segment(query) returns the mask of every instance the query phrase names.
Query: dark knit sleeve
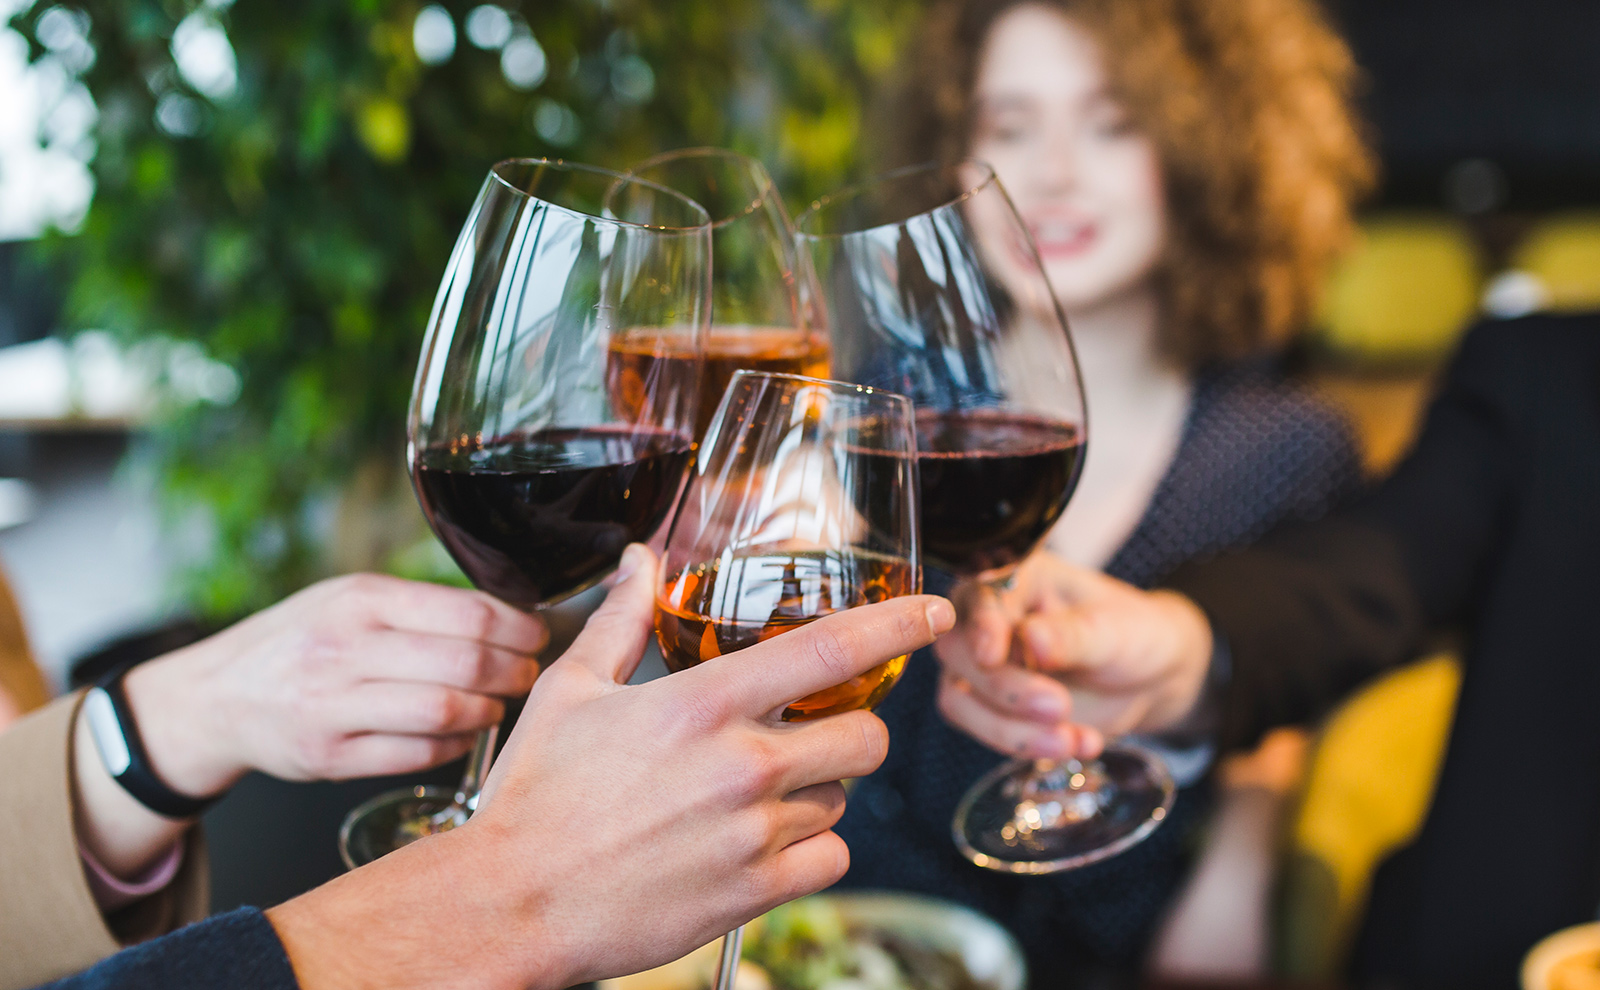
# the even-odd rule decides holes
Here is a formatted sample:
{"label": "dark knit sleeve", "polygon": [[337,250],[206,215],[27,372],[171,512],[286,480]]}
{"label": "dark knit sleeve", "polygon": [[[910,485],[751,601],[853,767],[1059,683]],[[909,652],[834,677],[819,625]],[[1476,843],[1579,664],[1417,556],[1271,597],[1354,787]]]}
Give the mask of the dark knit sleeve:
{"label": "dark knit sleeve", "polygon": [[44,985],[38,990],[174,990],[298,990],[298,984],[284,948],[263,913],[256,908],[243,908],[184,927],[167,935],[118,952],[79,974]]}
{"label": "dark knit sleeve", "polygon": [[1163,583],[1198,602],[1231,652],[1232,676],[1226,693],[1221,742],[1230,747],[1250,744],[1270,727],[1314,719],[1373,672],[1415,657],[1428,630],[1466,617],[1503,534],[1516,456],[1508,395],[1517,387],[1517,349],[1507,327],[1490,325],[1470,331],[1432,404],[1417,443],[1391,477],[1352,505],[1317,522],[1281,526],[1251,548],[1178,568]]}

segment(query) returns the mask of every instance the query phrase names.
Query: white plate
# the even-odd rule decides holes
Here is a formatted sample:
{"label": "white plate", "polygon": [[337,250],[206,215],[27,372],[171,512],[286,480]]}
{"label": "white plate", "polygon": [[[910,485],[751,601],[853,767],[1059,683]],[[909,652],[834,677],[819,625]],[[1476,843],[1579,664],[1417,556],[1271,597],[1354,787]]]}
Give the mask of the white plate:
{"label": "white plate", "polygon": [[[1027,982],[1025,961],[1019,946],[1005,929],[984,915],[960,905],[929,897],[887,892],[852,892],[818,895],[834,905],[848,926],[891,933],[909,942],[961,958],[973,978],[988,990],[1023,990]],[[709,984],[718,953],[720,939],[675,962],[644,973],[600,982],[600,990],[694,990]],[[759,972],[743,971],[738,982],[738,990],[763,990],[767,983]]]}

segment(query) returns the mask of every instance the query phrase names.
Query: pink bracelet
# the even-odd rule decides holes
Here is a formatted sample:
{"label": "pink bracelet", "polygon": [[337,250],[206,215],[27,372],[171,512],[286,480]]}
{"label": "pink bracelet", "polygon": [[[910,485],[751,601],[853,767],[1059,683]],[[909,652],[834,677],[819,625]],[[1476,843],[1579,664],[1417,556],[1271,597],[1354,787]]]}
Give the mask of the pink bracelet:
{"label": "pink bracelet", "polygon": [[122,880],[113,874],[80,842],[78,848],[91,892],[102,913],[110,913],[161,890],[172,882],[183,861],[184,844],[181,840],[173,845],[162,858],[156,862],[139,877],[131,881]]}

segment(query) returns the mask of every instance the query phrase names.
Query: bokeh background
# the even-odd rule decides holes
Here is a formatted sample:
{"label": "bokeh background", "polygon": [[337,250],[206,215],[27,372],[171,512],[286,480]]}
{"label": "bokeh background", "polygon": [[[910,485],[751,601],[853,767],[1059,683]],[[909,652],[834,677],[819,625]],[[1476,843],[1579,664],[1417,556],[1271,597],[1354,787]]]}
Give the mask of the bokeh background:
{"label": "bokeh background", "polygon": [[[254,0],[0,0],[0,549],[48,671],[63,685],[75,664],[179,642],[331,573],[368,567],[448,581],[454,570],[423,527],[402,470],[403,414],[424,322],[454,236],[490,163],[504,157],[547,154],[620,167],[663,149],[709,143],[743,150],[766,162],[793,209],[874,165],[873,95],[892,77],[923,6],[918,0],[548,0],[539,1]],[[1376,472],[1402,451],[1437,363],[1470,320],[1600,304],[1600,5],[1559,0],[1329,0],[1365,72],[1364,106],[1383,160],[1383,183],[1364,213],[1362,240],[1328,285],[1322,312],[1292,358],[1311,382],[1352,412]],[[335,867],[326,826],[304,827],[314,846],[270,853],[261,834],[247,837],[234,859],[314,863],[305,877],[279,877],[279,893]],[[245,789],[218,809],[246,819],[278,793]],[[350,796],[329,790],[321,799],[335,822]]]}

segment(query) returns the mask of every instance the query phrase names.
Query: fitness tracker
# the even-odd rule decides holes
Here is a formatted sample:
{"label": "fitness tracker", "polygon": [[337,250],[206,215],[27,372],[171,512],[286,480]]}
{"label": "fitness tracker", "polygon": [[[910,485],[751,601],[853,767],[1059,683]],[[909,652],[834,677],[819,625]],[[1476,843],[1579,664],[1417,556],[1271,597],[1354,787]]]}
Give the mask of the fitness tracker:
{"label": "fitness tracker", "polygon": [[85,695],[83,709],[91,735],[106,770],[130,795],[150,810],[165,817],[179,819],[196,817],[220,797],[192,798],[175,791],[159,778],[151,767],[122,685],[125,669],[117,669],[102,677]]}

